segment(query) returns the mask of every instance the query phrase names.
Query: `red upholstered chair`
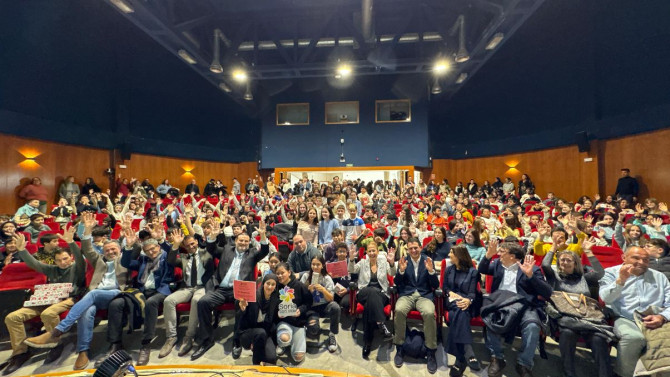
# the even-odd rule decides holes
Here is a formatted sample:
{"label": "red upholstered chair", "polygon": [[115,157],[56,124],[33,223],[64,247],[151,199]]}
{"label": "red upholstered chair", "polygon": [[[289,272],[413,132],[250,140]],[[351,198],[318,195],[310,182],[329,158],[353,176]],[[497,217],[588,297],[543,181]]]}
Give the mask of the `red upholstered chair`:
{"label": "red upholstered chair", "polygon": [[425,248],[430,242],[431,240],[432,242],[433,237],[427,237],[423,240],[423,245],[421,246]]}
{"label": "red upholstered chair", "polygon": [[0,276],[0,291],[4,291],[22,289],[32,291],[35,285],[45,284],[47,280],[46,276],[29,268],[25,263],[13,263],[4,267]]}
{"label": "red upholstered chair", "polygon": [[601,264],[603,268],[606,268],[619,265],[623,263],[623,252],[620,248],[616,247],[598,246],[593,246],[592,251],[594,255],[598,260]]}
{"label": "red upholstered chair", "polygon": [[[444,319],[444,322],[448,324],[449,320],[448,312],[444,310],[444,294],[438,296],[438,304],[436,304],[440,306],[435,309],[439,311],[438,332],[438,337],[441,337],[442,319]],[[440,289],[442,288],[444,279],[444,275],[447,268],[446,264],[447,260],[443,259],[441,263],[440,278]],[[480,317],[476,317],[471,319],[471,326],[484,327],[485,325]],[[478,282],[477,286],[477,290],[481,292],[481,286]],[[476,263],[474,260],[472,265],[476,268]]]}
{"label": "red upholstered chair", "polygon": [[[352,332],[356,331],[358,319],[362,316],[364,310],[364,306],[358,302],[356,295],[358,291],[358,286],[356,282],[352,282],[349,287],[349,293],[350,303],[349,314],[354,317],[354,322],[351,328]],[[392,319],[393,311],[395,304],[395,296],[392,292],[390,295],[390,303],[384,307],[384,313],[388,319]],[[386,275],[389,283],[389,288],[393,287],[394,277],[390,275]]]}

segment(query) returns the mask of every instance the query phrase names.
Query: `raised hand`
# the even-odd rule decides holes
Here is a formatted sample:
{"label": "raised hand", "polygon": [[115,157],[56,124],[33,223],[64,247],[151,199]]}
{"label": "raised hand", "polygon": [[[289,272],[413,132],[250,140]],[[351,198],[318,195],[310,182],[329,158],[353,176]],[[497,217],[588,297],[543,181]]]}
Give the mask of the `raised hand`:
{"label": "raised hand", "polygon": [[393,265],[395,261],[395,257],[396,249],[395,247],[390,247],[387,254],[387,261],[391,266]]}
{"label": "raised hand", "polygon": [[623,285],[627,279],[631,276],[632,270],[634,266],[630,264],[623,264],[620,269],[619,272],[619,276],[616,282],[618,284]]}
{"label": "raised hand", "polygon": [[530,278],[533,274],[534,258],[532,255],[526,255],[523,263],[522,265],[521,261],[517,262],[521,270],[526,276]]}
{"label": "raised hand", "polygon": [[596,244],[596,240],[595,237],[591,237],[588,239],[583,241],[582,244],[582,248],[586,251],[588,252],[592,250],[590,249]]}
{"label": "raised hand", "polygon": [[84,225],[85,229],[84,232],[89,235],[92,230],[97,224],[95,217],[92,213],[86,213],[82,214],[82,221]]}
{"label": "raised hand", "polygon": [[408,259],[406,258],[400,258],[399,263],[398,261],[399,271],[402,275],[407,268],[408,264]]}
{"label": "raised hand", "polygon": [[221,225],[219,221],[214,220],[212,223],[212,226],[210,232],[210,237],[215,238],[222,232]]}
{"label": "raised hand", "polygon": [[595,194],[594,197],[594,201],[599,201],[601,198],[599,194]]}
{"label": "raised hand", "polygon": [[605,237],[605,233],[604,229],[600,229],[597,233],[598,238],[603,239]]}
{"label": "raised hand", "polygon": [[16,245],[16,247],[18,251],[25,250],[26,246],[26,239],[24,234],[22,233],[14,233],[13,235],[12,233],[12,238]]}
{"label": "raised hand", "polygon": [[493,256],[497,254],[498,250],[498,240],[497,238],[493,238],[491,239],[490,239],[487,252],[485,256],[487,259],[491,259]]}
{"label": "raised hand", "polygon": [[625,220],[626,215],[623,211],[619,213],[618,218],[619,224],[620,222],[623,226],[624,219]]}
{"label": "raised hand", "polygon": [[134,230],[130,229],[126,229],[124,232],[125,239],[127,248],[132,246],[137,242],[138,238]]}
{"label": "raised hand", "polygon": [[432,258],[428,257],[425,261],[425,266],[429,273],[431,274],[435,272],[434,264],[433,263]]}
{"label": "raised hand", "polygon": [[589,215],[586,215],[584,218],[584,219],[587,223],[592,224],[594,219],[593,216]]}
{"label": "raised hand", "polygon": [[658,206],[660,211],[667,212],[668,212],[668,207],[666,203],[664,202],[660,202]]}
{"label": "raised hand", "polygon": [[651,222],[655,229],[660,230],[660,229],[663,224],[663,219],[661,218],[653,218]]}
{"label": "raised hand", "polygon": [[173,230],[171,234],[172,234],[173,244],[174,246],[178,246],[181,245],[185,237],[184,236],[182,230],[177,228],[178,229]]}
{"label": "raised hand", "polygon": [[75,227],[73,226],[68,229],[67,228],[61,236],[61,234],[57,234],[58,237],[69,244],[74,242]]}
{"label": "raised hand", "polygon": [[637,213],[643,213],[644,211],[644,209],[642,205],[643,204],[637,203],[635,207],[636,214]]}

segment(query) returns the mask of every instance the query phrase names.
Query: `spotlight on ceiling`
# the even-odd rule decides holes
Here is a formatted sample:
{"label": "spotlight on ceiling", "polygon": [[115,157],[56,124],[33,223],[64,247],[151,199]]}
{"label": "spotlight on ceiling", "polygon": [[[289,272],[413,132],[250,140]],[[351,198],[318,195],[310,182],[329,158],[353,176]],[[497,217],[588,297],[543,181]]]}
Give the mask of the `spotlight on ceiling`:
{"label": "spotlight on ceiling", "polygon": [[134,11],[134,10],[126,1],[122,0],[110,0],[111,3],[115,6],[121,11],[126,14],[135,12]]}
{"label": "spotlight on ceiling", "polygon": [[251,87],[249,83],[247,83],[246,90],[244,94],[243,98],[248,101],[252,101],[253,99],[253,95],[251,89]]}
{"label": "spotlight on ceiling", "polygon": [[213,56],[213,60],[209,68],[211,72],[219,74],[223,72],[223,68],[220,63],[219,59],[220,51],[219,38],[220,30],[215,28],[214,33]]}
{"label": "spotlight on ceiling", "polygon": [[431,89],[431,93],[434,95],[440,94],[442,91],[441,85],[440,85],[438,76],[436,77],[434,81],[433,85]]}
{"label": "spotlight on ceiling", "polygon": [[234,79],[239,82],[246,82],[248,78],[247,72],[245,70],[241,69],[237,69],[233,71],[233,75],[232,73]]}
{"label": "spotlight on ceiling", "polygon": [[345,163],[346,161],[344,154],[342,153],[340,156],[340,161],[341,163]]}
{"label": "spotlight on ceiling", "polygon": [[197,62],[186,50],[182,49],[181,48],[178,52],[178,54],[182,59],[188,63],[193,65],[197,63]]}
{"label": "spotlight on ceiling", "polygon": [[459,75],[455,82],[457,84],[461,84],[467,79],[468,75],[469,74],[464,72]]}
{"label": "spotlight on ceiling", "polygon": [[464,15],[460,15],[458,18],[451,31],[451,35],[454,35],[457,29],[459,34],[459,47],[454,60],[458,63],[462,63],[468,61],[470,57],[466,47],[465,32],[465,19]]}
{"label": "spotlight on ceiling", "polygon": [[441,75],[445,73],[449,70],[450,66],[449,61],[445,59],[446,60],[440,60],[436,62],[435,63],[433,67],[433,73],[437,75]]}
{"label": "spotlight on ceiling", "polygon": [[349,77],[352,73],[353,71],[351,66],[347,64],[341,64],[337,67],[336,71],[335,78],[339,79]]}
{"label": "spotlight on ceiling", "polygon": [[487,50],[492,50],[494,49],[500,44],[504,37],[504,33],[496,33],[490,40],[485,48]]}
{"label": "spotlight on ceiling", "polygon": [[222,83],[219,83],[219,88],[225,92],[229,93],[233,90],[224,82],[220,82]]}

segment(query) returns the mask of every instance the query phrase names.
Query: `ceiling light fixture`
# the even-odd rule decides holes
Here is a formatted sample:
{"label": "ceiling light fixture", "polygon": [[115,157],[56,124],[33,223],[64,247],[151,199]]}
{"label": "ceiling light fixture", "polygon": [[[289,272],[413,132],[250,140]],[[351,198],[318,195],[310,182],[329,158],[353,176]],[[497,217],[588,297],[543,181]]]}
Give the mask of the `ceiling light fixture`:
{"label": "ceiling light fixture", "polygon": [[434,65],[433,70],[434,74],[439,75],[441,75],[445,73],[449,70],[450,66],[449,61],[445,59],[437,61]]}
{"label": "ceiling light fixture", "polygon": [[251,89],[250,83],[247,83],[246,90],[243,98],[248,101],[252,101],[253,99],[253,95]]}
{"label": "ceiling light fixture", "polygon": [[486,47],[484,48],[487,50],[492,50],[494,49],[500,44],[504,37],[504,33],[496,33],[490,40]]}
{"label": "ceiling light fixture", "polygon": [[454,35],[457,29],[459,33],[459,47],[454,60],[458,63],[462,63],[468,61],[470,57],[466,47],[465,34],[465,19],[464,15],[459,15],[459,16],[451,31],[451,35]]}
{"label": "ceiling light fixture", "polygon": [[134,9],[127,3],[123,0],[110,0],[111,3],[124,13],[128,14],[134,12]]}
{"label": "ceiling light fixture", "polygon": [[178,52],[178,54],[182,59],[188,63],[193,65],[197,63],[197,62],[186,50],[182,49],[181,48]]}
{"label": "ceiling light fixture", "polygon": [[220,82],[222,83],[219,83],[219,88],[225,92],[229,93],[233,90],[224,82]]}
{"label": "ceiling light fixture", "polygon": [[455,82],[457,84],[461,84],[467,79],[468,75],[469,74],[464,72],[459,75]]}
{"label": "ceiling light fixture", "polygon": [[347,64],[340,64],[337,68],[335,78],[345,78],[351,75],[353,70],[351,66]]}
{"label": "ceiling light fixture", "polygon": [[219,74],[223,72],[223,67],[221,66],[219,58],[220,52],[219,38],[220,30],[215,28],[214,33],[213,56],[213,60],[209,68],[211,72]]}
{"label": "ceiling light fixture", "polygon": [[232,74],[234,79],[239,82],[246,82],[248,78],[247,72],[242,69],[235,69]]}
{"label": "ceiling light fixture", "polygon": [[439,82],[439,77],[435,77],[435,80],[431,90],[431,93],[434,95],[440,94],[442,91],[442,90],[441,86]]}

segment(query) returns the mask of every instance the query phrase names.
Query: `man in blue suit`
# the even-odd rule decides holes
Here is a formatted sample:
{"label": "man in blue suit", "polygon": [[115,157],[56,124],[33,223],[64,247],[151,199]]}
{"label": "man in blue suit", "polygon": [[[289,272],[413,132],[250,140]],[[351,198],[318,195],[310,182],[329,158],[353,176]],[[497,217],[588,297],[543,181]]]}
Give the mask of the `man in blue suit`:
{"label": "man in blue suit", "polygon": [[[493,276],[491,293],[501,290],[506,290],[522,296],[527,307],[521,315],[518,327],[521,331],[522,345],[517,359],[516,370],[521,377],[532,377],[532,372],[534,353],[539,341],[540,331],[546,317],[544,310],[545,304],[538,296],[549,299],[553,291],[551,287],[545,280],[539,267],[535,266],[533,255],[526,255],[522,247],[517,242],[505,242],[498,247],[498,241],[494,239],[490,241],[488,250],[478,267],[479,273]],[[505,366],[503,348],[500,335],[487,330],[485,342],[492,356],[491,363],[488,368],[488,377],[501,377]],[[496,254],[500,255],[497,260],[491,260]]]}
{"label": "man in blue suit", "polygon": [[408,256],[399,260],[397,272],[395,278],[395,285],[398,291],[399,297],[396,303],[394,320],[395,334],[394,340],[397,350],[394,360],[396,367],[401,367],[403,363],[403,345],[405,338],[407,314],[412,310],[417,310],[421,313],[427,350],[427,369],[433,375],[437,369],[435,354],[437,346],[436,334],[435,307],[433,300],[434,291],[439,285],[439,280],[433,262],[431,258],[421,254],[421,244],[417,238],[410,238],[407,245]]}

